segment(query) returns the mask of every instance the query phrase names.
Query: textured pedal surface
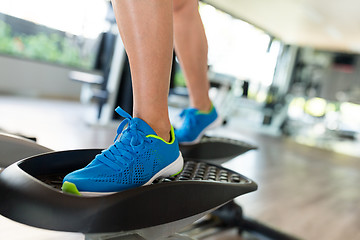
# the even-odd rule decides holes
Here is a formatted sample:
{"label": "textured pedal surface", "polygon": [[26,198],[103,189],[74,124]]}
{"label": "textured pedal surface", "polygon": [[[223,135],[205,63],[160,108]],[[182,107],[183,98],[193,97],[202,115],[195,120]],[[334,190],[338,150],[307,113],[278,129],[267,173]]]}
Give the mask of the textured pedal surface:
{"label": "textured pedal surface", "polygon": [[60,191],[62,191],[61,190],[63,179],[64,178],[66,174],[62,173],[63,174],[59,173],[61,174],[44,175],[36,176],[35,177],[49,186]]}
{"label": "textured pedal surface", "polygon": [[[154,180],[153,184],[165,183],[179,181],[204,181],[224,183],[241,184],[249,184],[250,180],[235,172],[233,172],[215,165],[210,164],[203,162],[189,161],[185,161],[184,167],[182,171],[178,175],[171,177],[163,178],[159,178]],[[37,176],[33,176],[46,184],[58,190],[61,190],[62,182],[63,179],[66,174],[61,174],[43,175]]]}
{"label": "textured pedal surface", "polygon": [[0,214],[15,221],[35,227],[60,231],[90,233],[129,231],[161,225],[198,215],[220,206],[236,197],[257,190],[257,184],[238,173],[222,167],[207,163],[202,163],[194,161],[186,161],[183,171],[175,177],[157,179],[153,184],[99,197],[91,197],[77,196],[60,192],[60,188],[64,175],[75,170],[86,166],[101,149],[86,149],[80,150],[53,152],[31,157],[11,165],[0,173]]}
{"label": "textured pedal surface", "polygon": [[203,162],[190,161],[186,161],[184,165],[183,171],[179,174],[173,177],[157,179],[152,184],[175,181],[186,181],[190,180],[197,181],[205,181],[225,183],[244,184],[249,183],[249,180],[245,178],[241,175],[237,173],[227,170],[218,166],[213,165]]}

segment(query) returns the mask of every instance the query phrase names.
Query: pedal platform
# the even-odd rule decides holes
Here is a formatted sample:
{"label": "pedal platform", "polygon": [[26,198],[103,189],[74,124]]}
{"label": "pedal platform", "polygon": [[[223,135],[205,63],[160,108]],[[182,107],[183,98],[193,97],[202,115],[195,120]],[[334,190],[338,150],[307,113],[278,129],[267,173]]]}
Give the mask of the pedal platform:
{"label": "pedal platform", "polygon": [[5,168],[15,162],[25,158],[31,156],[38,154],[53,151],[50,149],[40,145],[33,141],[23,137],[0,132],[0,172]]}
{"label": "pedal platform", "polygon": [[258,148],[255,146],[242,141],[231,139],[219,137],[215,137],[203,136],[199,143],[192,145],[180,145],[180,149],[184,158],[184,159],[188,159],[200,161],[204,161],[214,163],[224,162],[246,152]]}
{"label": "pedal platform", "polygon": [[156,179],[153,184],[109,195],[98,197],[83,197],[62,193],[60,189],[63,177],[68,173],[87,165],[101,149],[76,150],[47,153],[28,158],[13,164],[4,170],[0,175],[0,214],[18,222],[32,226],[46,229],[71,232],[94,233],[100,233],[126,231],[151,227],[177,221],[194,216],[218,207],[240,195],[257,190],[257,185],[253,181],[231,170],[212,164],[190,160],[186,161],[182,172],[175,177]]}

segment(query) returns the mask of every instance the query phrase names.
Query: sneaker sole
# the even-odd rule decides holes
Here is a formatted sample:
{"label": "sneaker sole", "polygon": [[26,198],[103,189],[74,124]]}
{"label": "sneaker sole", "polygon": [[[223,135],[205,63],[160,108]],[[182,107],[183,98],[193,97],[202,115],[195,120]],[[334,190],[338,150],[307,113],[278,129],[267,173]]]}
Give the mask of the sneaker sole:
{"label": "sneaker sole", "polygon": [[210,124],[202,130],[196,139],[192,141],[184,142],[180,142],[181,145],[193,145],[199,143],[201,139],[204,135],[206,131],[217,127],[222,125],[223,120],[222,119],[219,115],[217,118],[217,119]]}
{"label": "sneaker sole", "polygon": [[[140,186],[143,186],[150,185],[153,181],[159,177],[166,177],[173,176],[178,174],[182,171],[184,163],[183,158],[181,152],[179,152],[179,157],[173,162],[158,172],[148,181],[144,184]],[[118,193],[119,192],[85,192],[79,191],[82,197],[83,196],[89,197],[102,196]]]}
{"label": "sneaker sole", "polygon": [[184,163],[183,158],[181,152],[179,152],[179,157],[172,163],[161,170],[157,173],[146,183],[143,186],[151,184],[156,178],[161,177],[165,177],[174,176],[178,174],[182,171]]}

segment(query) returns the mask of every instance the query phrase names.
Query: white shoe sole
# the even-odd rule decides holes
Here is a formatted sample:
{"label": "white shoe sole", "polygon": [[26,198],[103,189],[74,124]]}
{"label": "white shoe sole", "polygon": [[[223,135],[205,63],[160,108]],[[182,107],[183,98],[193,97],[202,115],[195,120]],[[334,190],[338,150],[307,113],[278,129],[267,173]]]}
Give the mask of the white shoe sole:
{"label": "white shoe sole", "polygon": [[[181,152],[179,152],[179,157],[173,162],[169,165],[164,168],[154,175],[149,181],[142,185],[143,186],[150,185],[153,181],[159,177],[168,177],[173,176],[178,174],[182,171],[184,163],[183,158]],[[85,192],[79,191],[81,195],[82,196],[91,197],[100,196],[104,196],[117,193],[119,192]]]}
{"label": "white shoe sole", "polygon": [[161,170],[157,173],[146,183],[143,186],[151,184],[156,178],[161,177],[168,177],[173,176],[178,174],[182,171],[184,162],[183,159],[181,152],[179,152],[179,157],[172,163]]}

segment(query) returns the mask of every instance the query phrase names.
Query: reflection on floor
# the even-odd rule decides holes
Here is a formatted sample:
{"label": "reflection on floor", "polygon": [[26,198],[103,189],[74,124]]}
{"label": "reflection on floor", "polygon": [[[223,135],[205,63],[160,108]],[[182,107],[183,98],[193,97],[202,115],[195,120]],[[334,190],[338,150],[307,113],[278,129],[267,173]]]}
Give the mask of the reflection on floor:
{"label": "reflection on floor", "polygon": [[[325,239],[329,240],[352,239],[360,239],[360,193],[358,184],[360,180],[360,159],[339,154],[298,144],[284,138],[278,138],[256,134],[237,125],[237,121],[233,118],[227,126],[211,133],[215,135],[235,138],[259,146],[258,150],[253,150],[226,163],[225,166],[239,172],[259,183],[259,190],[236,199],[237,203],[241,204],[246,215],[266,223],[271,226],[304,239]],[[104,148],[111,144],[117,127],[109,127],[91,126],[85,123],[85,115],[95,110],[91,107],[85,107],[79,103],[50,100],[40,100],[12,97],[0,97],[0,128],[7,131],[36,137],[39,144],[57,150],[84,148]],[[0,239],[52,239],[73,240],[84,239],[83,234],[54,232],[34,228],[22,225],[0,216]],[[223,239],[228,240],[243,239],[237,235],[236,230],[231,230],[204,239],[211,240]]]}

